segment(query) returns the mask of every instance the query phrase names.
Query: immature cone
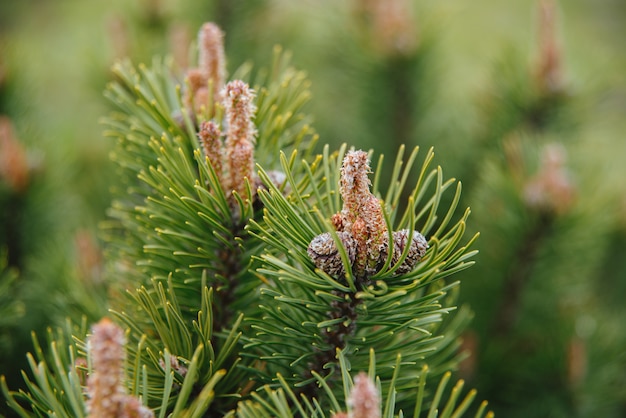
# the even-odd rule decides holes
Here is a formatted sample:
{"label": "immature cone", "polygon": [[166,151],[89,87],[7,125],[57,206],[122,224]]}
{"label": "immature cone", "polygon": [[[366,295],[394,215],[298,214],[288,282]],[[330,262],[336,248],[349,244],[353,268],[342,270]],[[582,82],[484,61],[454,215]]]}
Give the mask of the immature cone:
{"label": "immature cone", "polygon": [[[346,273],[338,248],[330,233],[324,233],[315,237],[309,245],[307,251],[309,256],[318,268],[330,275],[336,277],[343,277]],[[356,245],[350,233],[340,231],[338,234],[340,240],[347,253],[350,265],[353,265],[356,257]]]}
{"label": "immature cone", "polygon": [[[253,185],[253,176],[255,163],[254,158],[254,139],[257,131],[252,121],[256,108],[253,102],[254,93],[247,84],[240,80],[233,80],[226,85],[223,92],[227,123],[228,127],[225,145],[226,156],[230,178],[230,189],[238,193],[242,198],[246,198],[246,178]],[[256,190],[252,187],[252,199]]]}
{"label": "immature cone", "polygon": [[90,418],[147,418],[155,416],[152,412],[141,404],[138,399],[126,394],[123,383],[125,354],[125,336],[123,330],[106,317],[92,328],[92,335],[89,340],[89,345],[92,361],[93,371],[88,378],[87,387],[89,397],[87,408]]}
{"label": "immature cone", "polygon": [[410,246],[406,257],[403,262],[396,271],[397,274],[406,274],[413,270],[415,266],[425,254],[428,248],[428,244],[424,236],[416,231],[409,231],[408,229],[393,232],[394,246],[392,261],[392,265],[398,263],[407,245]]}

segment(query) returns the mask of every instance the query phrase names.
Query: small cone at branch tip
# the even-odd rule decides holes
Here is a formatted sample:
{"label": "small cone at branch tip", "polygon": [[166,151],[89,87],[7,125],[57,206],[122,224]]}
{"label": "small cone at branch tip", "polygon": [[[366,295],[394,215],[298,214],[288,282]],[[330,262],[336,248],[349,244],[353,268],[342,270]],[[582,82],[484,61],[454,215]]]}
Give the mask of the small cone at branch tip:
{"label": "small cone at branch tip", "polygon": [[[367,174],[371,172],[367,153],[363,151],[349,151],[344,158],[341,170],[339,189],[343,202],[343,209],[331,217],[331,223],[337,232],[348,256],[351,270],[357,278],[365,278],[377,273],[384,264],[389,254],[389,239],[388,228],[383,215],[382,202],[370,192],[371,183]],[[404,230],[393,232],[392,265],[399,263],[406,247],[409,246],[407,255],[396,270],[396,274],[404,274],[410,272],[424,255],[428,247],[426,239],[416,231]],[[341,277],[347,273],[336,245],[329,233],[323,233],[314,238],[308,248],[309,256],[318,268],[335,277]]]}
{"label": "small cone at branch tip", "polygon": [[410,272],[425,254],[428,248],[428,244],[425,238],[421,234],[416,231],[409,231],[407,228],[400,231],[396,231],[393,233],[394,245],[392,264],[398,263],[408,244],[409,248],[406,258],[400,266],[397,271],[398,274],[404,274]]}
{"label": "small cone at branch tip", "polygon": [[[336,243],[333,239],[331,234],[327,232],[319,235],[314,238],[309,245],[307,251],[309,256],[317,267],[331,276],[344,276],[346,272],[338,249]],[[339,239],[346,251],[350,265],[354,264],[356,253],[356,246],[354,240],[350,234],[346,232],[338,232]]]}

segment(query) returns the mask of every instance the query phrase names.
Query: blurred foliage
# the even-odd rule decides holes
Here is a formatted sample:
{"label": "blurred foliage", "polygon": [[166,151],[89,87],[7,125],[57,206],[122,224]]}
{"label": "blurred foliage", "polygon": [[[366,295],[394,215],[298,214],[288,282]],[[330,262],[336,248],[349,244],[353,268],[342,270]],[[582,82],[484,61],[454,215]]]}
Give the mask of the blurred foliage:
{"label": "blurred foliage", "polygon": [[[465,297],[476,312],[475,335],[466,339],[470,357],[466,378],[474,379],[482,395],[493,401],[495,414],[512,417],[515,409],[532,416],[623,415],[626,411],[626,369],[623,295],[626,291],[626,267],[623,254],[626,237],[625,142],[622,137],[626,129],[626,4],[616,0],[570,0],[559,4],[557,34],[561,42],[563,77],[567,84],[566,113],[547,115],[548,124],[538,129],[517,126],[509,117],[528,113],[530,72],[538,55],[536,3],[521,0],[498,2],[492,0],[416,2],[412,6],[416,44],[403,52],[388,53],[374,41],[382,35],[359,2],[263,0],[241,1],[142,0],[98,2],[29,0],[0,0],[0,114],[9,117],[26,156],[29,182],[21,192],[0,187],[0,286],[7,297],[7,315],[0,324],[1,371],[16,385],[25,362],[23,353],[31,349],[30,332],[60,322],[65,315],[96,319],[106,310],[106,284],[99,281],[100,253],[97,225],[109,204],[109,188],[117,182],[108,154],[113,144],[101,134],[99,119],[109,108],[101,93],[112,76],[109,68],[117,58],[128,56],[135,62],[149,62],[154,53],[170,52],[181,70],[185,68],[195,27],[211,19],[225,29],[230,72],[248,59],[265,66],[275,43],[293,52],[293,64],[306,70],[314,85],[310,110],[323,143],[350,143],[392,156],[400,143],[436,147],[438,161],[463,182],[465,203],[472,207],[482,251]],[[578,192],[575,205],[566,215],[557,217],[534,257],[532,282],[524,292],[523,316],[513,337],[491,342],[490,327],[501,299],[502,272],[520,262],[525,237],[538,220],[521,199],[511,168],[510,149],[528,163],[526,174],[535,173],[542,144],[561,142],[567,150],[567,163]],[[547,395],[532,405],[533,388]],[[579,366],[577,378],[570,380],[574,362]]]}

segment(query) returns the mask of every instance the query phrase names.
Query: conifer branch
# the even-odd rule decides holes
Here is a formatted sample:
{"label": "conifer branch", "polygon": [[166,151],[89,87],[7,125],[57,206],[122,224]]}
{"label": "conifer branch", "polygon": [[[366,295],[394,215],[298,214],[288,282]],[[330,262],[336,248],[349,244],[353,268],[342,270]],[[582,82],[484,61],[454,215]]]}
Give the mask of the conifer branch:
{"label": "conifer branch", "polygon": [[[292,415],[315,416],[353,411],[361,415],[392,417],[405,406],[412,410],[416,390],[424,392],[423,365],[428,363],[433,375],[455,368],[459,335],[470,316],[464,310],[453,314],[457,283],[447,277],[471,265],[473,238],[464,239],[468,210],[454,224],[461,186],[457,186],[449,208],[441,208],[442,195],[453,189],[454,180],[445,181],[441,168],[431,169],[432,150],[427,153],[414,188],[406,188],[419,151],[415,148],[405,159],[403,146],[397,154],[390,183],[382,187],[379,174],[369,180],[371,153],[351,150],[345,145],[332,154],[327,145],[320,156],[312,156],[316,138],[301,108],[310,96],[305,75],[289,66],[289,56],[276,48],[272,68],[254,73],[245,65],[235,72],[236,80],[224,79],[220,30],[210,25],[201,29],[198,67],[188,72],[184,86],[176,83],[164,62],[156,59],[151,68],[123,63],[115,66],[116,79],[105,93],[117,109],[106,121],[107,133],[118,141],[113,155],[126,189],[117,191],[108,228],[110,277],[126,296],[112,300],[111,321],[105,320],[88,337],[85,323],[60,335],[50,335],[47,349],[38,345],[30,361],[32,379],[24,374],[28,392],[12,393],[2,381],[2,389],[13,408],[26,417],[53,412],[59,416],[115,415],[123,409],[129,414],[164,417]],[[459,403],[459,389],[453,392],[443,411],[461,414],[474,395]],[[369,372],[352,382],[351,368]],[[90,400],[85,399],[84,386],[89,386]],[[65,343],[67,354],[58,348]]]}
{"label": "conifer branch", "polygon": [[[391,354],[406,344],[413,344],[413,349],[408,361],[416,361],[434,348],[438,341],[432,334],[444,315],[450,312],[438,303],[449,288],[430,295],[426,289],[448,274],[448,269],[465,268],[471,242],[454,252],[464,232],[463,220],[448,230],[439,229],[440,237],[431,236],[431,242],[438,244],[427,252],[417,269],[402,273],[387,267],[369,280],[360,279],[352,285],[348,278],[352,267],[348,253],[341,257],[344,273],[315,269],[315,263],[299,249],[316,234],[325,233],[322,228],[327,228],[338,250],[343,248],[343,242],[333,229],[342,224],[323,220],[332,218],[332,200],[320,199],[319,190],[326,190],[325,195],[339,194],[340,177],[332,171],[343,158],[340,152],[331,155],[325,151],[320,164],[313,167],[305,164],[288,167],[284,158],[283,168],[288,179],[297,177],[294,173],[302,171],[309,174],[310,181],[304,184],[290,183],[291,193],[285,197],[271,185],[259,195],[265,206],[263,224],[252,222],[250,230],[255,235],[277,237],[264,242],[287,257],[287,263],[273,255],[273,250],[260,258],[264,266],[257,271],[267,279],[269,285],[261,293],[273,301],[263,305],[264,319],[252,322],[257,334],[245,347],[254,351],[260,350],[259,360],[267,362],[269,371],[277,365],[276,359],[289,360],[290,369],[277,369],[289,381],[293,381],[299,388],[313,384],[310,373],[317,373],[326,378],[332,376],[335,349],[345,349],[356,356],[350,360],[355,364],[363,364],[358,354],[369,347],[387,347],[383,352]],[[432,199],[427,199],[431,215],[424,221],[431,223],[444,187],[441,179]],[[288,342],[292,332],[309,339],[311,350],[304,351]],[[409,205],[411,209],[401,221],[401,225],[415,231],[417,206]],[[303,222],[312,213],[318,213],[316,223]],[[392,179],[390,188],[397,187],[398,180]],[[418,188],[414,192],[417,197],[424,191]],[[300,270],[289,266],[294,264],[301,265]],[[392,308],[402,305],[402,310]],[[388,225],[389,231],[396,226]],[[266,178],[261,170],[261,179]]]}

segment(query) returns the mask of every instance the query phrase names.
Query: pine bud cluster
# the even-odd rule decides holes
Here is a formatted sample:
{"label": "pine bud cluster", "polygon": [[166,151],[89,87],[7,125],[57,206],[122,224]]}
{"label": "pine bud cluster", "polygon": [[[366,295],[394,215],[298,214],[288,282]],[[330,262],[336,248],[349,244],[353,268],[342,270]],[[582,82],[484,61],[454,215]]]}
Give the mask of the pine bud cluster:
{"label": "pine bud cluster", "polygon": [[[254,103],[255,93],[248,84],[240,80],[234,80],[225,84],[226,75],[223,33],[216,24],[208,22],[204,24],[198,34],[198,67],[186,71],[188,85],[183,102],[184,110],[195,122],[198,115],[203,121],[198,121],[198,136],[200,144],[229,200],[234,219],[239,217],[238,204],[232,193],[236,193],[244,200],[254,200],[259,181],[254,175],[255,161],[254,157],[255,139],[257,132],[253,120],[257,109]],[[215,111],[216,105],[225,111],[222,120],[220,112]]]}
{"label": "pine bud cluster", "polygon": [[[409,273],[424,255],[428,247],[427,240],[418,232],[405,229],[391,233],[392,241],[390,246],[388,229],[382,212],[382,202],[370,192],[371,183],[368,177],[370,169],[367,153],[363,151],[349,151],[344,158],[340,178],[340,192],[343,202],[343,209],[330,219],[346,252],[352,273],[358,278],[366,278],[378,272],[387,259],[391,247],[393,265],[399,263],[405,250],[409,246],[407,256],[396,270],[396,274]],[[347,273],[338,247],[331,234],[327,232],[314,237],[308,247],[308,254],[317,267],[332,276],[341,277]]]}
{"label": "pine bud cluster", "polygon": [[[201,122],[198,134],[199,139],[204,151],[221,183],[223,190],[236,193],[243,198],[247,197],[247,180],[251,186],[255,185],[254,168],[255,164],[254,155],[254,147],[256,131],[253,120],[256,109],[254,102],[255,92],[244,82],[240,80],[233,80],[226,85],[220,94],[223,98],[223,105],[226,113],[225,122],[227,129],[225,139],[217,123],[212,120]],[[250,199],[255,199],[255,187],[250,187],[251,194]],[[235,201],[231,198],[231,208],[236,209]]]}

